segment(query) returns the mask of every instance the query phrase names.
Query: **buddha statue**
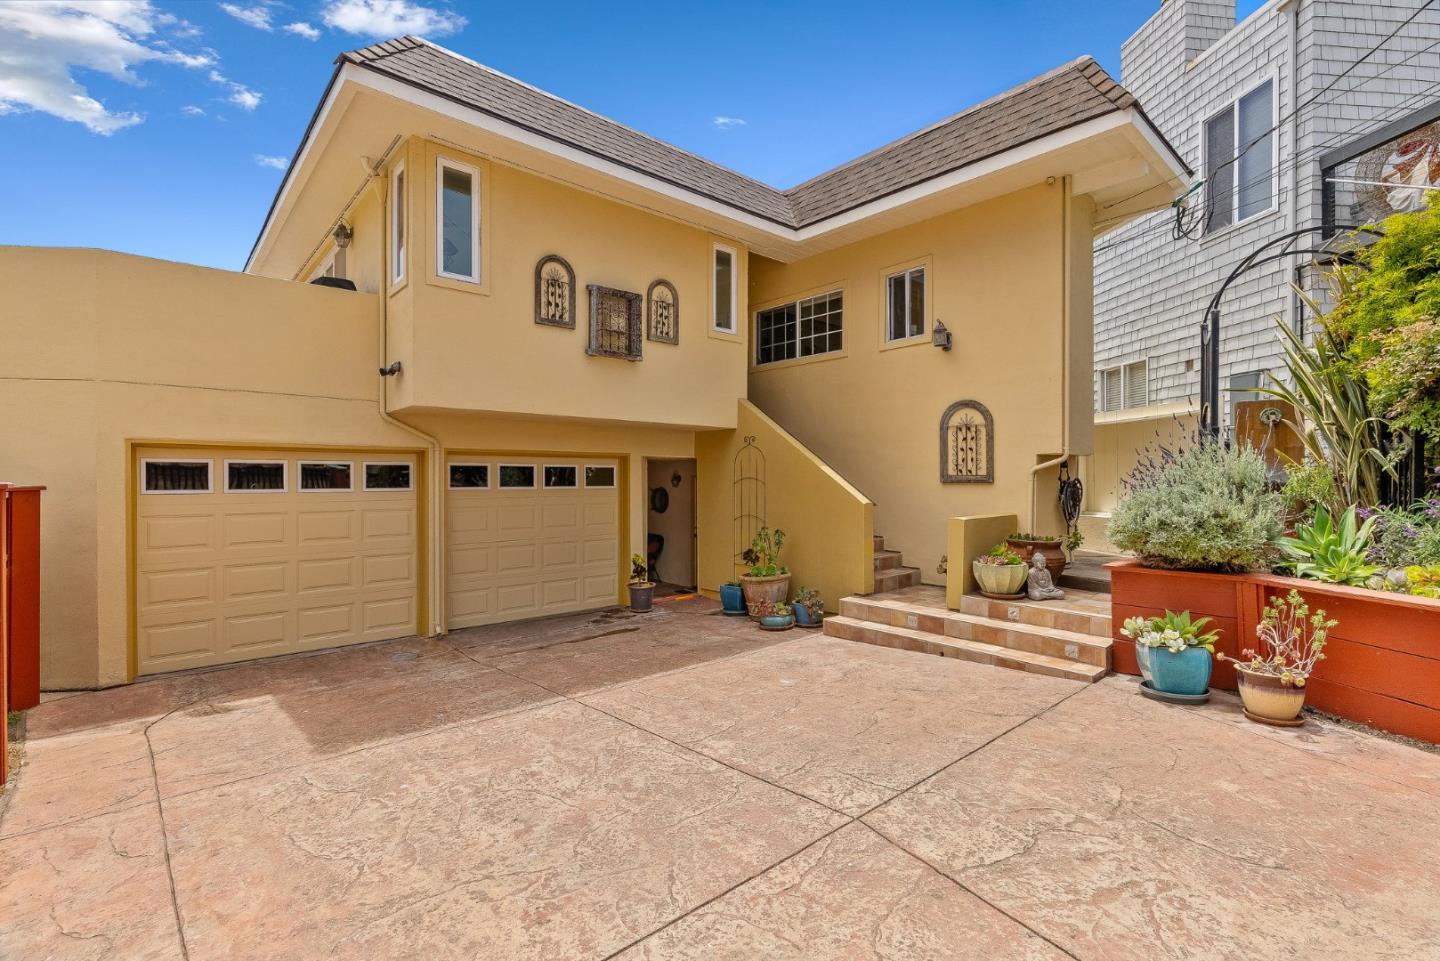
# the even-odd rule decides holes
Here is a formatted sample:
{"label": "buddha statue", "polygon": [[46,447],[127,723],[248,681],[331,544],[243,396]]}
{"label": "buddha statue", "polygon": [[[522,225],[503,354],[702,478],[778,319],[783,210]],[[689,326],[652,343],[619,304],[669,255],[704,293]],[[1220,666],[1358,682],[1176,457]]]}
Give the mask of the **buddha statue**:
{"label": "buddha statue", "polygon": [[1064,591],[1055,587],[1052,576],[1047,567],[1045,558],[1042,552],[1037,550],[1032,553],[1030,569],[1027,576],[1027,595],[1031,601],[1038,601],[1064,598]]}

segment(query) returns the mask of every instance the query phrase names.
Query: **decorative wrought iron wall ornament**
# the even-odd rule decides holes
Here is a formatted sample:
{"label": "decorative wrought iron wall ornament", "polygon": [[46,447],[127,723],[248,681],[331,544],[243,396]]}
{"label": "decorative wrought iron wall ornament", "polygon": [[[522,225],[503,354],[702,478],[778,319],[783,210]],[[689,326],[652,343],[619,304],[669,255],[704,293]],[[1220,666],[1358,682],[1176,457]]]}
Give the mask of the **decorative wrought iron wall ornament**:
{"label": "decorative wrought iron wall ornament", "polygon": [[539,324],[574,329],[576,325],[576,284],[574,271],[567,260],[555,254],[543,256],[537,263],[535,270],[535,322]]}
{"label": "decorative wrought iron wall ornament", "polygon": [[963,400],[950,405],[941,416],[939,436],[940,483],[994,483],[994,428],[993,417],[984,405],[975,400]]}
{"label": "decorative wrought iron wall ornament", "polygon": [[652,341],[674,344],[678,344],[678,293],[671,283],[663,279],[656,279],[648,288],[646,297],[648,313],[647,338]]}
{"label": "decorative wrought iron wall ornament", "polygon": [[592,284],[587,286],[590,303],[590,340],[587,353],[596,356],[607,356],[639,361],[642,355],[642,296],[638,293]]}

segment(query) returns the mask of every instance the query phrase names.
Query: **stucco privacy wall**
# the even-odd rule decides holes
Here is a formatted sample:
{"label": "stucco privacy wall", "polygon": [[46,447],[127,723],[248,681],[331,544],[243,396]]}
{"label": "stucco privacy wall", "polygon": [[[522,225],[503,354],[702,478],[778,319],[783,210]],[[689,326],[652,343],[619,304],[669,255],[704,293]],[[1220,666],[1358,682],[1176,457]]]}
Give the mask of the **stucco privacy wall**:
{"label": "stucco privacy wall", "polygon": [[127,484],[130,474],[128,440],[311,446],[318,444],[415,450],[419,439],[378,416],[376,361],[380,317],[379,298],[101,251],[0,247],[0,288],[5,291],[4,338],[0,370],[0,477],[46,485],[42,526],[42,681],[47,688],[116,684],[128,679]]}
{"label": "stucco privacy wall", "polygon": [[[389,360],[400,360],[406,373],[388,386],[390,411],[456,410],[647,422],[668,426],[711,428],[734,426],[735,398],[745,395],[746,250],[739,244],[693,227],[428,140],[410,138],[391,159],[384,176],[374,179],[346,216],[355,231],[346,266],[362,289],[380,290],[388,271],[389,213],[390,172],[403,163],[406,174],[406,280],[388,288]],[[679,344],[644,340],[640,362],[587,356],[589,313],[587,285],[596,284],[646,295],[653,280],[667,279],[676,289],[679,309]],[[435,257],[436,165],[441,158],[473,166],[480,174],[481,283],[475,284],[438,276]],[[550,253],[563,257],[575,271],[576,326],[570,329],[535,324],[535,268],[540,258]],[[733,250],[738,271],[736,329],[732,334],[711,330],[711,263],[716,242]],[[326,244],[306,268],[311,269],[329,252]]]}
{"label": "stucco privacy wall", "polygon": [[[936,568],[945,550],[948,517],[1012,512],[1031,525],[1031,468],[1060,454],[1069,441],[1072,453],[1088,453],[1089,401],[1067,410],[1068,374],[1078,371],[1088,398],[1090,355],[1066,357],[1068,306],[1073,337],[1088,341],[1089,299],[1066,274],[1088,275],[1089,241],[1067,245],[1066,217],[1089,223],[1089,200],[1071,198],[1059,179],[792,264],[754,258],[750,299],[753,310],[826,291],[844,290],[844,351],[752,369],[749,398],[875,502],[875,528],[931,583],[945,583]],[[941,484],[938,446],[941,415],[951,403],[964,399],[978,400],[992,412],[995,425],[994,484]],[[898,346],[884,344],[883,278],[895,269],[921,263],[929,265],[927,337]],[[1062,527],[1055,501],[1056,469],[1038,475],[1034,527],[1056,532]],[[954,347],[948,353],[930,345],[928,333],[938,319],[953,333]],[[1066,425],[1065,417],[1086,422]]]}
{"label": "stucco privacy wall", "polygon": [[739,532],[735,459],[750,437],[764,460],[758,476],[763,478],[763,521],[769,526],[787,531],[782,561],[792,572],[791,590],[806,586],[817,589],[833,611],[841,597],[874,591],[872,502],[752,403],[741,399],[738,406],[738,422],[735,431],[702,432],[696,435],[700,587],[711,592],[743,571],[736,557],[749,544]]}

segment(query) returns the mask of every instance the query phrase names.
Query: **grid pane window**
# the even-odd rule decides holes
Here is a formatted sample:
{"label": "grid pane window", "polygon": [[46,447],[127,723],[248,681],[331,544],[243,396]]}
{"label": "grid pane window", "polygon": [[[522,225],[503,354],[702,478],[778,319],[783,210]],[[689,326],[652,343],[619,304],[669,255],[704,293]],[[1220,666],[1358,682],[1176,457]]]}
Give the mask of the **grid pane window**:
{"label": "grid pane window", "polygon": [[843,347],[843,294],[839,290],[814,297],[756,312],[756,365],[840,351]]}

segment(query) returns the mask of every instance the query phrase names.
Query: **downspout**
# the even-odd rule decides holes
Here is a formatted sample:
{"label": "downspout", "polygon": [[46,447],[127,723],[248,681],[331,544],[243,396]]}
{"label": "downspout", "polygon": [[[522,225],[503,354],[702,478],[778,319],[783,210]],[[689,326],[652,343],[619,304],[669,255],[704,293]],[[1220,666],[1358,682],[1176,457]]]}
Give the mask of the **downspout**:
{"label": "downspout", "polygon": [[[442,478],[443,469],[441,441],[433,435],[398,419],[388,412],[388,377],[381,376],[378,397],[378,412],[382,421],[418,437],[426,443],[432,467],[427,473],[427,556],[424,560],[428,570],[427,611],[430,623],[427,636],[435,636],[445,633],[446,620],[443,612],[442,567],[444,527],[439,516],[443,507]],[[390,298],[389,285],[393,273],[385,225],[389,222],[388,195],[388,180],[380,174],[386,158],[382,157],[373,167],[369,167],[370,186],[374,187],[380,202],[381,229],[377,233],[381,247],[381,321],[379,333],[379,357],[376,370],[388,366],[388,307]]]}
{"label": "downspout", "polygon": [[1067,174],[1061,181],[1062,210],[1061,279],[1062,310],[1061,315],[1060,427],[1061,451],[1055,458],[1035,465],[1030,470],[1030,509],[1028,529],[1029,533],[1037,533],[1038,497],[1038,474],[1068,461],[1069,455],[1068,417],[1070,404],[1069,394],[1071,285],[1071,206],[1070,201],[1071,179]]}
{"label": "downspout", "polygon": [[[1292,110],[1290,120],[1290,155],[1292,162],[1287,165],[1285,197],[1288,201],[1285,219],[1287,233],[1299,229],[1300,203],[1299,164],[1293,161],[1299,156],[1300,146],[1299,142],[1300,120],[1298,110]],[[1288,0],[1289,14],[1288,23],[1290,46],[1287,66],[1289,103],[1298,105],[1301,101],[1298,91],[1301,0]],[[1290,329],[1300,333],[1300,294],[1298,289],[1290,291],[1286,301],[1286,321]],[[1299,286],[1302,268],[1297,264],[1293,277],[1294,285]],[[1284,104],[1276,99],[1282,110]]]}

